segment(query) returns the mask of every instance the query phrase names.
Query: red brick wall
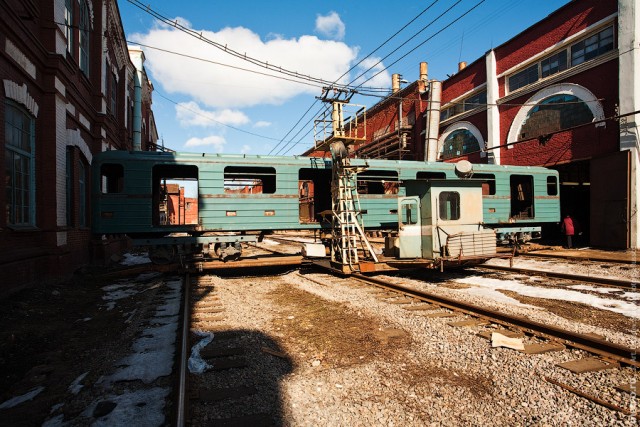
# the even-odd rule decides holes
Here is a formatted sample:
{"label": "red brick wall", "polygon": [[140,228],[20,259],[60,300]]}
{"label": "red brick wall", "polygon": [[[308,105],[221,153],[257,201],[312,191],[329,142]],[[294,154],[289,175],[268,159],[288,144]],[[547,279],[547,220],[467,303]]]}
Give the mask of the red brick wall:
{"label": "red brick wall", "polygon": [[448,102],[464,94],[485,83],[486,83],[486,67],[485,58],[482,57],[470,64],[463,70],[457,73],[443,82],[442,89],[442,100],[443,104]]}
{"label": "red brick wall", "polygon": [[[501,148],[501,164],[548,166],[569,161],[596,157],[619,150],[618,139],[619,134],[617,122],[609,119],[606,123],[606,128],[591,126],[556,134],[543,146],[539,144],[537,140],[518,144],[511,149]],[[566,83],[575,83],[588,89],[602,102],[605,117],[612,117],[615,113],[615,107],[618,97],[618,86],[617,82],[618,68],[617,61],[613,60],[579,74],[566,79]],[[509,130],[514,119],[520,108],[516,105],[500,106],[500,124],[502,139],[500,144],[506,144],[514,141],[507,141]],[[523,104],[535,93],[533,92],[509,101],[509,104]]]}
{"label": "red brick wall", "polygon": [[565,6],[553,13],[546,19],[541,21],[495,49],[497,65],[497,75],[527,60],[533,56],[571,36],[617,11],[617,2],[613,0],[581,0],[572,1]]}

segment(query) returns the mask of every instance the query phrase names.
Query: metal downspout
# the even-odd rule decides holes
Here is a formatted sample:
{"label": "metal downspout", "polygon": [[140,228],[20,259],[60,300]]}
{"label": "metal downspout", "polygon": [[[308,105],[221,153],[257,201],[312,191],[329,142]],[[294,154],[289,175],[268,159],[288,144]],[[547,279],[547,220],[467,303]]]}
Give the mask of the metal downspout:
{"label": "metal downspout", "polygon": [[439,81],[433,80],[429,82],[429,93],[426,122],[425,155],[424,161],[436,161],[438,152],[438,139],[439,133],[440,111],[442,87],[442,83]]}

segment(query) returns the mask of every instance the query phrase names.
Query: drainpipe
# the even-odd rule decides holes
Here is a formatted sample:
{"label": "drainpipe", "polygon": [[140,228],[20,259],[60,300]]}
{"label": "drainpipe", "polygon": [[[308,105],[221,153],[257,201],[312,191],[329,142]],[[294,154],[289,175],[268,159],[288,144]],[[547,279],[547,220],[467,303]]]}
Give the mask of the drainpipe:
{"label": "drainpipe", "polygon": [[135,68],[134,81],[134,105],[132,122],[133,140],[133,151],[141,151],[141,140],[142,136],[141,132],[142,126],[142,84],[143,76],[142,78],[144,60],[145,60],[142,50],[135,48],[129,48],[130,57]]}
{"label": "drainpipe", "polygon": [[425,150],[425,161],[436,161],[438,152],[438,142],[439,130],[440,112],[442,85],[441,81],[431,80],[429,83],[429,90],[426,123]]}

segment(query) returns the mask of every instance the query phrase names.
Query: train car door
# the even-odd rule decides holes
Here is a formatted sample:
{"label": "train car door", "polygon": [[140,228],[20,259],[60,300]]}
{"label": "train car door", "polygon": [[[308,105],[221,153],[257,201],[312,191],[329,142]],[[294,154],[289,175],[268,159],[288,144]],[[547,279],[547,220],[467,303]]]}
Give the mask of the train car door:
{"label": "train car door", "polygon": [[302,223],[308,223],[315,222],[314,195],[314,182],[310,180],[299,180],[299,221]]}
{"label": "train car door", "polygon": [[411,196],[407,197],[398,197],[398,232],[399,258],[417,258],[421,257],[422,252],[421,248],[422,244],[420,210],[420,200],[418,196]]}

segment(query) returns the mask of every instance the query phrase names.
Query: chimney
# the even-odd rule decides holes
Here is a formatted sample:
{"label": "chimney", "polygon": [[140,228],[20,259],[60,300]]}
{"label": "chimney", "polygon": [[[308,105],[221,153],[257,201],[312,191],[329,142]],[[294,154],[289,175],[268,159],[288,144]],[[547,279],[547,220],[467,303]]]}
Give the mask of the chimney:
{"label": "chimney", "polygon": [[427,62],[420,62],[420,75],[419,79],[424,82],[428,81],[428,66]]}
{"label": "chimney", "polygon": [[466,68],[467,64],[467,63],[463,61],[458,63],[458,71],[461,71]]}
{"label": "chimney", "polygon": [[395,73],[397,74],[392,74],[392,93],[395,93],[399,91],[400,89],[400,74],[399,74]]}

